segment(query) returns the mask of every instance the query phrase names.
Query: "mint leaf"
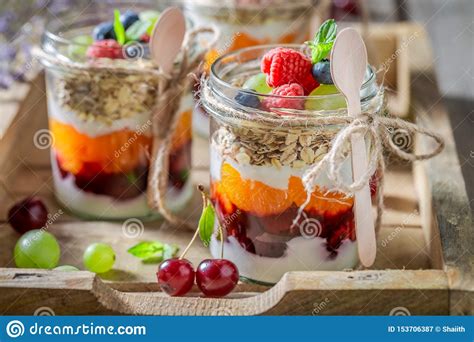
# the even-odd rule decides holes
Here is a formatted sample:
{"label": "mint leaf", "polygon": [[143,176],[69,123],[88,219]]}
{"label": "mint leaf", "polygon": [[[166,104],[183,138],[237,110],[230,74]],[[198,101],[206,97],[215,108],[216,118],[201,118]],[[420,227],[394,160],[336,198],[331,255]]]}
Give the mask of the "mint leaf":
{"label": "mint leaf", "polygon": [[215,212],[213,206],[209,203],[203,210],[202,214],[199,221],[199,234],[201,239],[203,243],[206,247],[209,245],[213,231],[214,227],[215,217]]}
{"label": "mint leaf", "polygon": [[165,244],[163,250],[163,259],[167,259],[172,258],[176,256],[179,250],[179,246],[174,244]]}
{"label": "mint leaf", "polygon": [[128,249],[127,252],[138,258],[142,259],[146,259],[155,256],[159,252],[163,253],[164,246],[161,242],[157,241],[143,241]]}
{"label": "mint leaf", "polygon": [[125,31],[126,39],[128,41],[137,41],[143,34],[147,33],[148,30],[151,25],[152,27],[154,23],[155,22],[151,20],[141,21],[143,20],[139,20],[135,22]]}
{"label": "mint leaf", "polygon": [[160,255],[153,256],[148,258],[142,259],[142,263],[145,264],[156,264],[161,263],[164,259],[162,254],[158,254]]}
{"label": "mint leaf", "polygon": [[172,258],[176,256],[179,250],[178,246],[174,244],[164,244],[158,241],[142,241],[127,250],[129,253],[138,258],[141,259],[144,264],[155,264],[160,262],[166,259]]}
{"label": "mint leaf", "polygon": [[117,42],[121,45],[123,45],[126,41],[125,30],[123,25],[120,20],[120,11],[116,9],[114,11],[114,21],[113,26]]}
{"label": "mint leaf", "polygon": [[321,25],[318,31],[315,36],[314,40],[305,43],[311,48],[312,52],[311,56],[312,58],[312,63],[315,64],[327,57],[327,56],[331,50],[335,40],[337,32],[337,25],[334,19],[328,19]]}

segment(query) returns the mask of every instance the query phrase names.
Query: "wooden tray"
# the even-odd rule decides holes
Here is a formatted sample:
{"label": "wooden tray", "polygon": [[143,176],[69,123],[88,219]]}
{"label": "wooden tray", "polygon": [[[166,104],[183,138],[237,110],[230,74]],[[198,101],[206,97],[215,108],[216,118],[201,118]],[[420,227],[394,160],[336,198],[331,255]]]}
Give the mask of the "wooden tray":
{"label": "wooden tray", "polygon": [[[117,252],[117,261],[114,270],[100,277],[88,272],[63,272],[14,268],[12,250],[18,236],[6,222],[6,212],[14,202],[27,195],[36,194],[44,198],[51,214],[57,213],[60,209],[54,201],[48,151],[36,148],[33,143],[34,132],[47,127],[45,96],[42,76],[33,82],[25,99],[9,106],[18,112],[10,128],[0,142],[0,219],[3,225],[0,234],[0,291],[0,315],[32,314],[43,307],[58,315],[99,314],[190,315],[249,315],[272,314],[324,315],[339,314],[383,315],[401,313],[416,315],[473,314],[473,271],[472,238],[474,234],[468,201],[448,117],[441,103],[432,72],[412,68],[412,113],[417,116],[421,125],[435,129],[446,138],[446,151],[432,160],[412,166],[406,164],[390,166],[386,186],[386,213],[378,240],[378,253],[375,265],[369,270],[337,272],[291,272],[286,274],[277,285],[270,288],[256,285],[240,284],[232,294],[223,299],[200,298],[197,290],[188,297],[171,298],[160,292],[155,279],[156,266],[142,264],[127,253],[126,249],[141,240],[153,239],[185,245],[192,233],[177,229],[162,222],[148,222],[140,238],[131,239],[123,235],[121,223],[79,221],[66,213],[61,215],[49,229],[58,239],[62,248],[61,264],[71,264],[82,268],[82,252],[89,243],[99,241],[110,243]],[[207,142],[197,138],[194,145],[193,181],[208,184],[208,164]],[[189,258],[195,263],[209,255],[207,250],[197,244],[190,251]],[[200,212],[199,195],[193,201],[188,220],[195,223]],[[430,141],[417,140],[417,149],[429,148]]]}

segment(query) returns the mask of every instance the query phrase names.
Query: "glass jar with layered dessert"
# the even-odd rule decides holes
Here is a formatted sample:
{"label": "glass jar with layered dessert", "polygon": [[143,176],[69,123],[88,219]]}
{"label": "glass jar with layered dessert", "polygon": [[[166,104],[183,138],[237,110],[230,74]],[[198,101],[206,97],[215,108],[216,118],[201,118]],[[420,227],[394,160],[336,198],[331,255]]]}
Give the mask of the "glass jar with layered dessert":
{"label": "glass jar with layered dessert", "polygon": [[[160,14],[155,8],[135,3],[118,5],[115,9],[106,6],[92,5],[90,9],[79,16],[73,15],[62,17],[49,23],[43,39],[42,50],[44,54],[42,61],[46,68],[46,75],[49,127],[52,142],[51,159],[56,198],[65,207],[81,217],[99,219],[122,219],[130,217],[155,217],[156,213],[148,207],[146,194],[152,139],[152,113],[157,100],[158,84],[155,72],[156,68],[150,60],[148,43],[152,29]],[[167,202],[170,210],[180,210],[191,196],[192,188],[189,179],[191,163],[191,126],[193,101],[190,92],[183,96],[178,113],[180,120],[177,129],[173,134],[169,161]]]}
{"label": "glass jar with layered dessert", "polygon": [[[354,201],[353,194],[341,192],[324,171],[317,180],[309,198],[304,186],[303,176],[308,169],[323,158],[331,148],[334,138],[343,126],[347,114],[345,101],[324,73],[313,76],[310,54],[306,47],[297,45],[285,47],[262,46],[243,49],[223,56],[212,65],[210,78],[202,88],[203,104],[211,116],[211,194],[224,235],[224,257],[233,261],[244,278],[263,283],[276,283],[285,272],[307,270],[340,270],[358,267],[358,259],[353,210]],[[377,113],[383,108],[383,97],[377,85],[373,71],[369,66],[361,93],[362,110]],[[352,178],[350,146],[346,146],[347,157],[340,166],[344,181],[350,183]],[[211,252],[216,257],[220,254],[218,236],[211,241]],[[319,120],[324,117],[342,118],[327,124]],[[301,67],[290,68],[284,63],[292,63]],[[286,68],[287,72],[281,72],[280,68]]]}
{"label": "glass jar with layered dessert", "polygon": [[[216,47],[207,54],[204,66],[205,71],[209,71],[211,64],[221,55],[238,49],[257,45],[282,43],[280,44],[302,43],[309,38],[309,30],[312,13],[312,0],[295,0],[291,1],[283,0],[235,0],[225,1],[203,0],[185,1],[185,9],[188,14],[198,26],[206,26],[213,23],[218,29],[221,36]],[[209,136],[209,117],[199,102],[193,112],[193,129],[202,136]]]}

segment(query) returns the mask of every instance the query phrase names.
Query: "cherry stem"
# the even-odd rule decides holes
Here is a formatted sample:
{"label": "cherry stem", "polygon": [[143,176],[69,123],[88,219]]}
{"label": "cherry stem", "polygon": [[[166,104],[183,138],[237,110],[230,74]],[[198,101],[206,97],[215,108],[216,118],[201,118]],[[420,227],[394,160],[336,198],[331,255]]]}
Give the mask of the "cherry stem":
{"label": "cherry stem", "polygon": [[221,243],[220,258],[223,259],[224,259],[224,239],[222,226],[218,223],[219,235],[220,235]]}
{"label": "cherry stem", "polygon": [[[186,254],[196,239],[199,233],[199,226],[198,226],[191,240],[188,244],[179,258],[180,260],[183,259]],[[201,193],[203,200],[203,207],[204,209],[207,205],[208,199],[204,191],[204,188],[200,183],[197,188]]]}
{"label": "cherry stem", "polygon": [[183,259],[186,254],[190,248],[192,244],[193,244],[197,237],[199,232],[199,227],[198,227],[195,232],[191,240],[188,244],[183,252],[179,258],[180,260]]}
{"label": "cherry stem", "polygon": [[200,191],[202,197],[203,203],[203,208],[206,208],[208,204],[210,201],[206,193],[205,194],[205,190],[203,186],[204,185],[199,184],[198,186],[198,190]]}

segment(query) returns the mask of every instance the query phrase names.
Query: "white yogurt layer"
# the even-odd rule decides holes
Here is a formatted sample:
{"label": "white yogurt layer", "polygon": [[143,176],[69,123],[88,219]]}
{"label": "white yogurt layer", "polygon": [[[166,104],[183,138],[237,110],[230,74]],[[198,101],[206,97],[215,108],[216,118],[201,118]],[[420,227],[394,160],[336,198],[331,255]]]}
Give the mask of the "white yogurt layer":
{"label": "white yogurt layer", "polygon": [[[307,239],[303,237],[297,237],[287,242],[287,248],[284,255],[278,258],[274,258],[259,256],[248,252],[242,248],[236,238],[230,236],[224,246],[224,258],[228,259],[234,262],[238,268],[240,275],[249,279],[269,283],[277,283],[285,273],[291,271],[322,271],[352,269],[356,267],[358,263],[357,243],[348,239],[343,241],[341,245],[337,250],[337,256],[332,258],[326,248],[326,240],[322,238],[318,237],[311,239]],[[213,236],[210,245],[211,253],[214,258],[220,258],[220,242]]]}
{"label": "white yogurt layer", "polygon": [[150,113],[148,112],[135,114],[133,117],[120,119],[115,119],[112,123],[108,124],[96,121],[85,121],[77,116],[77,113],[65,110],[57,105],[52,96],[48,96],[48,111],[49,117],[64,124],[69,125],[79,132],[93,138],[125,129],[136,131],[140,130],[142,133],[146,133],[151,128],[150,119]]}
{"label": "white yogurt layer", "polygon": [[[55,162],[53,160],[52,165],[53,177],[55,189],[55,195],[59,202],[63,205],[79,215],[90,216],[95,218],[110,219],[120,219],[130,217],[144,217],[150,215],[156,215],[156,212],[151,211],[147,204],[146,194],[141,195],[129,200],[117,200],[112,197],[104,195],[100,195],[84,191],[75,185],[73,175],[68,175],[63,179]],[[166,196],[166,201],[168,208],[172,211],[176,212],[182,209],[192,196],[193,190],[192,183],[188,181],[180,191],[173,189],[169,190]]]}
{"label": "white yogurt layer", "polygon": [[[267,166],[263,165],[259,166],[249,164],[245,165],[239,164],[234,160],[227,157],[223,159],[213,141],[210,150],[210,168],[211,178],[217,181],[221,180],[221,167],[224,162],[229,164],[238,171],[241,177],[248,180],[258,181],[276,189],[287,190],[290,177],[294,176],[302,179],[304,174],[309,168],[309,166],[303,168],[297,169],[287,165],[278,168],[273,166]],[[328,177],[324,169],[322,173],[315,182],[319,187],[330,191],[335,190],[333,182]],[[352,178],[351,163],[351,158],[347,158],[343,165],[341,171],[345,182],[350,182]]]}

